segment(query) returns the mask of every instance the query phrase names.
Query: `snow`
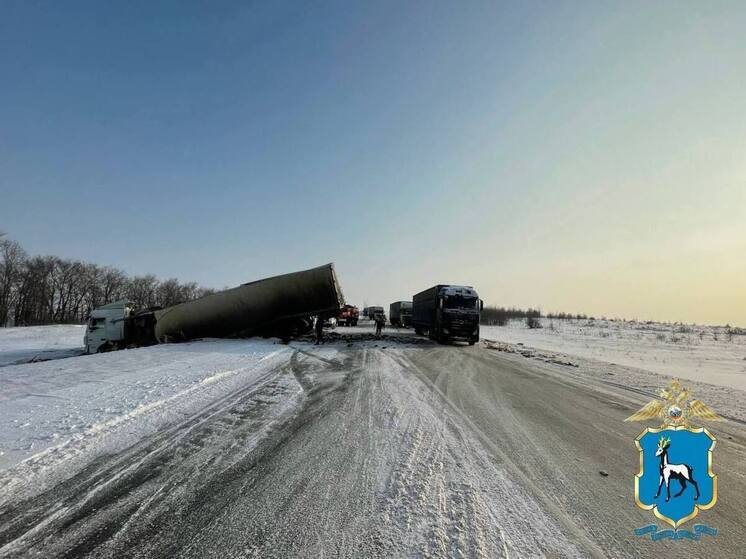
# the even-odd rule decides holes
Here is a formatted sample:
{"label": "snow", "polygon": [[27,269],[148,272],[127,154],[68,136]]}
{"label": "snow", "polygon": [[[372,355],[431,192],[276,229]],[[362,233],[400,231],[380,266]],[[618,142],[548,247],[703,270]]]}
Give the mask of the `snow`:
{"label": "snow", "polygon": [[53,326],[44,326],[0,328],[0,367],[11,364],[54,359],[82,354],[84,350],[84,342],[85,326],[75,325],[55,325]]}
{"label": "snow", "polygon": [[386,352],[368,354],[366,366],[382,378],[379,386],[371,391],[380,390],[385,408],[376,411],[377,416],[391,419],[385,431],[373,437],[379,440],[393,439],[394,443],[380,451],[390,463],[390,473],[381,491],[387,495],[387,505],[380,517],[380,531],[388,535],[405,528],[403,539],[409,546],[396,555],[435,557],[527,557],[531,556],[580,557],[580,553],[542,503],[519,482],[527,478],[505,458],[503,451],[494,446],[470,418],[456,407],[442,404],[449,399],[439,388],[415,379],[417,367],[410,360],[412,348],[395,347]]}
{"label": "snow", "polygon": [[[274,340],[204,340],[91,355],[80,355],[83,331],[78,325],[0,329],[0,382],[0,495],[13,495],[14,499],[51,485],[99,457],[119,451],[228,399],[260,394],[267,405],[268,430],[275,419],[296,412],[303,400],[303,388],[291,369],[293,353],[310,354],[320,363],[338,361],[341,344],[285,346]],[[539,351],[526,351],[533,359],[575,367],[562,367],[569,374],[596,374],[607,380],[650,391],[663,385],[658,375],[676,376],[708,385],[697,389],[697,394],[721,413],[746,420],[746,409],[733,403],[746,387],[746,336],[723,327],[691,326],[597,320],[564,321],[544,319],[542,329],[528,329],[522,321],[514,321],[503,327],[482,326],[482,338],[508,343],[521,354],[531,346]],[[410,333],[410,344],[418,340],[411,331],[386,327],[383,341],[366,338],[355,343],[358,349],[390,346],[385,336]],[[357,328],[336,328],[335,334],[373,334],[373,324],[363,320]],[[69,356],[73,357],[37,362],[42,358]],[[562,357],[540,351],[563,353]],[[318,373],[309,372],[310,381]]]}
{"label": "snow", "polygon": [[556,320],[542,319],[543,329],[528,329],[524,320],[512,320],[505,326],[481,326],[481,338],[515,344],[521,343],[528,347],[562,353],[632,367],[659,374],[746,391],[746,332],[719,326],[706,326],[607,320]]}
{"label": "snow", "polygon": [[[268,375],[290,358],[290,349],[273,340],[204,340],[181,344],[171,344],[56,360],[7,366],[0,369],[0,491],[26,484],[35,478],[51,483],[49,472],[81,467],[102,454],[117,451],[219,400],[252,386],[266,383]],[[286,374],[274,379],[279,408],[285,410],[303,391],[293,376]],[[14,333],[17,340],[36,339],[40,348],[46,339],[63,346],[69,338],[69,332],[58,337],[57,327],[50,327],[51,333],[47,337],[38,329],[25,338]],[[7,342],[3,347],[16,354],[13,343]],[[29,348],[29,343],[19,343],[15,347]]]}
{"label": "snow", "polygon": [[[137,509],[136,524],[189,509],[185,494],[230,470],[269,437],[284,418],[292,417],[293,443],[279,445],[263,473],[237,485],[254,494],[221,506],[202,544],[215,549],[226,536],[246,538],[246,518],[282,510],[287,526],[272,526],[275,536],[293,528],[299,517],[322,518],[337,541],[354,541],[356,531],[346,531],[351,511],[343,507],[318,511],[319,503],[336,494],[344,505],[360,506],[359,516],[372,515],[374,542],[405,542],[398,555],[467,556],[580,556],[573,544],[584,537],[550,488],[570,485],[567,467],[553,474],[554,485],[531,482],[541,472],[542,436],[554,442],[553,430],[522,431],[518,410],[478,396],[492,389],[507,402],[514,396],[489,384],[494,364],[480,355],[481,347],[450,351],[404,329],[385,328],[383,340],[372,339],[373,324],[362,320],[358,328],[337,328],[327,344],[316,346],[304,339],[285,346],[273,340],[204,340],[0,367],[0,508],[19,504],[99,460],[112,466],[113,475],[82,480],[81,499],[56,504],[28,533],[65,526],[84,510],[91,528],[113,511],[128,515],[129,505],[147,494],[147,505]],[[592,374],[613,385],[643,388],[646,394],[662,386],[657,373],[684,375],[688,371],[701,381],[723,375],[726,380],[741,379],[746,336],[722,328],[601,321],[545,321],[542,329],[530,330],[517,320],[505,327],[482,327],[482,337],[508,343],[484,343],[487,350],[511,351],[506,359],[533,359],[535,367],[578,378]],[[707,385],[720,391],[695,390],[715,410],[746,420],[746,412],[734,407],[742,392],[728,387]],[[54,326],[49,332],[29,330],[6,336],[3,350],[9,353],[32,347],[29,339],[38,338],[36,350],[48,349],[41,340],[57,340]],[[94,517],[91,506],[101,494],[116,497],[117,505]],[[371,512],[369,500],[350,498],[355,492],[380,498],[381,507]],[[455,375],[466,357],[480,374]],[[523,384],[523,378],[501,375],[511,389]],[[512,456],[536,467],[526,471]],[[79,536],[78,527],[65,535],[71,541]],[[147,489],[128,485],[127,475]],[[571,494],[581,503],[583,493],[576,489]],[[422,345],[437,352],[429,358]],[[526,438],[526,446],[510,446]],[[307,401],[303,387],[311,388]]]}

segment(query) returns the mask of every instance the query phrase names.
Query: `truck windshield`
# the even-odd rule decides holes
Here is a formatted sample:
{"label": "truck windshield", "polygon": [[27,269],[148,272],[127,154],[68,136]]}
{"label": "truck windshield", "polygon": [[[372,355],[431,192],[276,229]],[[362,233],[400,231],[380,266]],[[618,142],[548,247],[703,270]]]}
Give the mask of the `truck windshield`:
{"label": "truck windshield", "polygon": [[465,297],[461,295],[452,295],[445,298],[444,305],[446,309],[463,309],[474,310],[478,308],[478,298],[472,297]]}

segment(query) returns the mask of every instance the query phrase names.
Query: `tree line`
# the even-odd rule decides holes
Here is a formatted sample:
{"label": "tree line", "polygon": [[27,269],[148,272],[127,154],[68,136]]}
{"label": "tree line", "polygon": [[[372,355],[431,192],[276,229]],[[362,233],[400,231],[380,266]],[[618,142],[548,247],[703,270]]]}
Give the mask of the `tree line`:
{"label": "tree line", "polygon": [[196,299],[214,292],[213,289],[201,287],[193,282],[182,283],[175,279],[160,280],[152,274],[131,277],[121,270],[110,266],[104,266],[52,256],[29,256],[18,242],[5,238],[0,238],[0,327],[52,324],[65,324],[84,323],[92,309],[122,299],[130,300],[138,308],[159,306],[164,307]]}
{"label": "tree line", "polygon": [[[543,315],[540,309],[523,309],[512,307],[511,308],[492,306],[485,306],[481,314],[481,324],[502,326],[506,325],[509,320],[516,319],[525,319],[529,327],[534,328],[541,327],[541,323],[539,320]],[[575,314],[562,312],[556,313],[551,312],[545,315],[548,319],[571,320],[579,320],[589,318],[584,314]]]}
{"label": "tree line", "polygon": [[541,318],[541,310],[529,308],[527,309],[521,309],[513,307],[509,308],[493,306],[485,306],[482,311],[481,316],[481,324],[502,326],[506,324],[508,320],[514,319]]}

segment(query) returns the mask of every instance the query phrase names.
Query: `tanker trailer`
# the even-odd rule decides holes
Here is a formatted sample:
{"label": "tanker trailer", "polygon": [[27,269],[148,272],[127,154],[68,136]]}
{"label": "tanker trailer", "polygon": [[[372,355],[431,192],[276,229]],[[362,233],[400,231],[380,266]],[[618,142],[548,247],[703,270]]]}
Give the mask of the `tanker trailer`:
{"label": "tanker trailer", "polygon": [[197,338],[262,335],[273,335],[285,338],[311,330],[311,315],[334,316],[345,303],[332,263],[308,270],[263,279],[163,309],[143,310],[135,313],[131,305],[124,300],[92,311],[86,334],[86,348],[88,353],[167,342],[192,340]]}
{"label": "tanker trailer", "polygon": [[297,320],[320,314],[336,314],[345,302],[336,278],[333,263],[308,270],[287,274],[256,281],[154,312],[155,322],[155,337],[159,342],[178,341],[207,337],[246,336],[269,332],[274,333],[292,329]]}

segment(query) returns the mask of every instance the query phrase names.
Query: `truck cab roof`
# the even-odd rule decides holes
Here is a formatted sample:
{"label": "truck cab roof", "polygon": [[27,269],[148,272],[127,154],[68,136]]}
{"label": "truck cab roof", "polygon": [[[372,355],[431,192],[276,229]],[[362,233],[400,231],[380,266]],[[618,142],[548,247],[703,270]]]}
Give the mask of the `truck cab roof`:
{"label": "truck cab roof", "polygon": [[447,296],[458,295],[466,297],[478,297],[477,293],[472,286],[443,285],[443,294]]}

